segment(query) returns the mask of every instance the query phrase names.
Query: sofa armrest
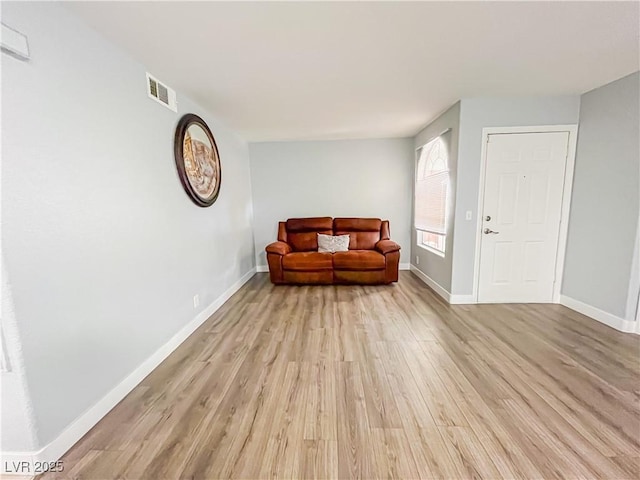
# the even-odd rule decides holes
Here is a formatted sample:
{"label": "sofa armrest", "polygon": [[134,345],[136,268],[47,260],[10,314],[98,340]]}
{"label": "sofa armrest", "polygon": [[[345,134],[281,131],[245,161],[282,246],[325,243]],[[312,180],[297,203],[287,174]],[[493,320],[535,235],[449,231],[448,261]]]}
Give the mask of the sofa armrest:
{"label": "sofa armrest", "polygon": [[278,241],[270,244],[265,248],[266,252],[281,255],[286,255],[292,251],[291,247],[285,242]]}
{"label": "sofa armrest", "polygon": [[381,253],[385,255],[392,252],[399,251],[401,247],[396,243],[390,240],[381,240],[376,243],[375,248]]}

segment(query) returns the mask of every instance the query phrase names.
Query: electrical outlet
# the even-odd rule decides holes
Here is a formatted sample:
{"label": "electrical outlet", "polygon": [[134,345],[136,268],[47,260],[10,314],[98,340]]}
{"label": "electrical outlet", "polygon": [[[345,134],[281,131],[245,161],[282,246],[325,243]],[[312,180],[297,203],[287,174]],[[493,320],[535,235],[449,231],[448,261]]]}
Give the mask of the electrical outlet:
{"label": "electrical outlet", "polygon": [[466,211],[466,219],[467,221],[472,220],[472,211]]}
{"label": "electrical outlet", "polygon": [[199,306],[200,302],[199,296],[197,293],[193,298],[193,307],[196,308]]}
{"label": "electrical outlet", "polygon": [[419,256],[416,256],[416,265],[419,265],[420,261],[420,260]]}

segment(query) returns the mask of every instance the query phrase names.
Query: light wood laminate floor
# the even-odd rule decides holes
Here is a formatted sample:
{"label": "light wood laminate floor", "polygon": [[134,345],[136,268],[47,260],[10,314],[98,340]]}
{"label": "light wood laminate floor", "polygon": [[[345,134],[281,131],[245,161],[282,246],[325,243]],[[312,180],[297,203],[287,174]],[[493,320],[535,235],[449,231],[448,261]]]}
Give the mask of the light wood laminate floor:
{"label": "light wood laminate floor", "polygon": [[253,278],[63,457],[65,473],[42,478],[126,479],[316,478],[491,479],[506,478],[607,479],[640,478],[640,399],[639,336],[618,332],[559,305],[447,305],[411,273],[402,271],[399,284],[388,286],[271,286],[265,273]]}

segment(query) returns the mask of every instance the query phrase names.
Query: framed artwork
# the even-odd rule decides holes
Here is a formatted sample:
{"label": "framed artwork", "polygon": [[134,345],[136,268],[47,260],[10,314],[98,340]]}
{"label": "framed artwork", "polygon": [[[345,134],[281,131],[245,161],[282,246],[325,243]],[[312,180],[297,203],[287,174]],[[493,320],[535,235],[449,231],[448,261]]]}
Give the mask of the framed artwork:
{"label": "framed artwork", "polygon": [[188,195],[195,204],[201,207],[210,207],[216,200],[220,191],[221,179],[221,170],[219,154],[215,140],[205,121],[195,114],[186,114],[179,121],[175,133],[174,150],[175,160],[180,180]]}

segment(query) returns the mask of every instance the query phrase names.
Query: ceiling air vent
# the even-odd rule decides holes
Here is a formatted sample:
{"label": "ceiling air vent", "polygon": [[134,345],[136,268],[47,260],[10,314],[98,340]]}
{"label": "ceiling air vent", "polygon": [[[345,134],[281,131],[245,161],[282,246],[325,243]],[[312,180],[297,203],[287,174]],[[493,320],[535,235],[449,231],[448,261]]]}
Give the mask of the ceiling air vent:
{"label": "ceiling air vent", "polygon": [[147,88],[148,96],[163,105],[175,112],[177,112],[177,104],[175,92],[174,90],[168,87],[159,81],[154,77],[148,73],[146,73],[147,83]]}

